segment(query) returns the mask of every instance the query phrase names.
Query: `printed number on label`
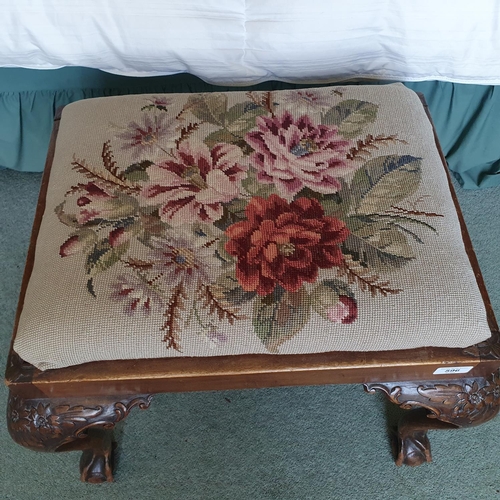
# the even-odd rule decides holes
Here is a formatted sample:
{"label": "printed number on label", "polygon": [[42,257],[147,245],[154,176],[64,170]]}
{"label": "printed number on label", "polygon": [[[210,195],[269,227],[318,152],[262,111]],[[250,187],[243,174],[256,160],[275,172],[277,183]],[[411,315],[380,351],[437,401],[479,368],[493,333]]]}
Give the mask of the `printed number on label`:
{"label": "printed number on label", "polygon": [[446,367],[441,367],[435,370],[433,374],[460,374],[469,372],[473,367],[474,366],[450,366]]}

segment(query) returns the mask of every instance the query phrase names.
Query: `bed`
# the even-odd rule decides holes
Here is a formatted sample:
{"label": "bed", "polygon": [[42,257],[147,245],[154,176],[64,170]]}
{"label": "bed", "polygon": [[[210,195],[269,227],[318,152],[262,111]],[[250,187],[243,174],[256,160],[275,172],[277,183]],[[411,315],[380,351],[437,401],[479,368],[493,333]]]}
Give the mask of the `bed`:
{"label": "bed", "polygon": [[424,94],[431,110],[449,167],[465,188],[490,187],[500,184],[500,147],[497,118],[500,112],[500,6],[493,0],[485,0],[479,9],[469,2],[424,0],[410,5],[406,2],[354,0],[348,3],[319,1],[277,0],[268,3],[263,0],[183,0],[155,1],[139,4],[130,0],[88,1],[83,4],[58,0],[0,0],[0,167],[27,171],[42,171],[54,114],[57,107],[88,97],[134,93],[226,90],[238,86],[266,89],[308,87],[325,84],[399,81]]}

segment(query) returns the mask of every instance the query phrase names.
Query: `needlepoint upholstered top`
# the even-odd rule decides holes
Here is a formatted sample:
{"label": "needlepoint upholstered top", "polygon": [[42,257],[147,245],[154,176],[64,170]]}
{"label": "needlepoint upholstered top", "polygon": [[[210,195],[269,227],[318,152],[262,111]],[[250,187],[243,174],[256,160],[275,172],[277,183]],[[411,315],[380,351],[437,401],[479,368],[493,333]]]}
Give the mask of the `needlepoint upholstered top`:
{"label": "needlepoint upholstered top", "polygon": [[69,105],[63,111],[31,275],[14,344],[20,357],[42,370],[101,360],[248,354],[290,354],[335,351],[374,351],[437,347],[467,347],[489,338],[491,333],[477,283],[464,248],[459,223],[430,124],[418,96],[400,84],[381,86],[350,86],[303,90],[126,96],[86,100]]}

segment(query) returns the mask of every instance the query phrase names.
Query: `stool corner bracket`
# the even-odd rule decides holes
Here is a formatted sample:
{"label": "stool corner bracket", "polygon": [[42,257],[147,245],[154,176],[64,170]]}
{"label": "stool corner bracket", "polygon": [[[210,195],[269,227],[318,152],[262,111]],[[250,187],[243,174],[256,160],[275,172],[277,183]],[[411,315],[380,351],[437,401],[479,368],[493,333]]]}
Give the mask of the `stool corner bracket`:
{"label": "stool corner bracket", "polygon": [[397,431],[398,451],[396,461],[396,465],[417,465],[431,461],[430,443],[427,437],[427,431],[433,429],[459,428],[477,426],[490,420],[498,414],[500,407],[500,379],[498,370],[485,378],[480,377],[449,380],[410,382],[369,383],[364,385],[366,392],[373,393],[379,391],[385,394],[391,402],[410,412],[403,414],[399,422]]}
{"label": "stool corner bracket", "polygon": [[463,349],[464,354],[483,359],[494,360],[500,360],[500,333],[497,331],[493,331],[492,336],[488,339],[484,341],[479,343]]}
{"label": "stool corner bracket", "polygon": [[25,399],[11,387],[7,412],[7,424],[10,434],[14,441],[23,446],[38,451],[64,451],[89,448],[88,430],[96,428],[113,429],[116,423],[124,419],[135,406],[145,410],[150,406],[152,395],[135,395],[127,397],[118,397],[114,400],[95,398],[82,398],[81,402],[78,398],[54,399],[45,398],[31,399]]}
{"label": "stool corner bracket", "polygon": [[19,383],[31,382],[35,373],[39,371],[35,366],[25,361],[15,352],[11,350],[8,357],[5,375],[5,382],[8,386]]}

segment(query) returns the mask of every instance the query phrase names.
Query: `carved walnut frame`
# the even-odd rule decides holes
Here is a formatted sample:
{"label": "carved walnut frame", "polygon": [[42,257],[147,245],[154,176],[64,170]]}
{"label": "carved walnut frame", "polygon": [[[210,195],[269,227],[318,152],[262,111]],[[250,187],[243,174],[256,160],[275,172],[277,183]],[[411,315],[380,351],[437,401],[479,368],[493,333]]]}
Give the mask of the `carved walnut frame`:
{"label": "carved walnut frame", "polygon": [[[19,358],[11,346],[6,373],[6,383],[10,390],[7,421],[10,434],[17,443],[34,450],[53,451],[84,450],[80,462],[81,480],[89,482],[112,481],[112,430],[116,423],[125,418],[133,407],[148,408],[154,393],[301,385],[363,383],[367,392],[381,391],[394,403],[410,411],[399,421],[397,464],[418,465],[431,459],[427,430],[466,427],[480,424],[494,417],[500,409],[500,335],[477,262],[456,198],[453,194],[461,223],[463,239],[486,306],[492,337],[486,341],[466,349],[424,348],[412,350],[356,353],[352,352],[278,356],[258,355],[230,356],[211,358],[186,358],[97,362],[42,372]],[[20,297],[15,327],[16,331],[32,266],[37,235],[45,205],[45,196],[59,122],[60,113],[56,120],[46,165]],[[451,369],[465,366],[472,367],[464,379],[452,374],[435,375],[436,368]]]}

